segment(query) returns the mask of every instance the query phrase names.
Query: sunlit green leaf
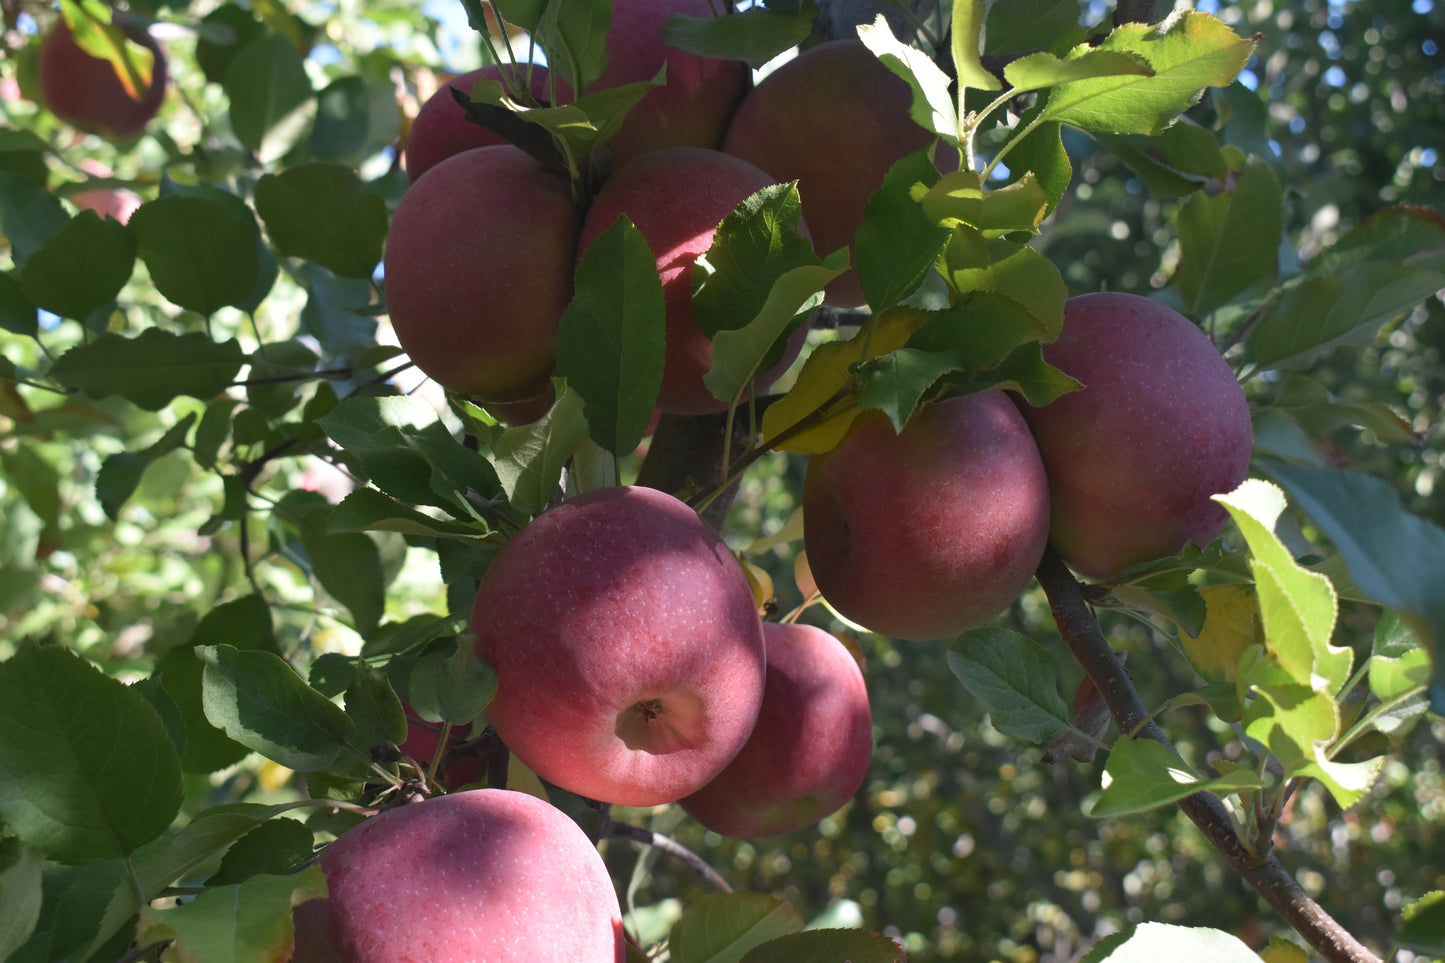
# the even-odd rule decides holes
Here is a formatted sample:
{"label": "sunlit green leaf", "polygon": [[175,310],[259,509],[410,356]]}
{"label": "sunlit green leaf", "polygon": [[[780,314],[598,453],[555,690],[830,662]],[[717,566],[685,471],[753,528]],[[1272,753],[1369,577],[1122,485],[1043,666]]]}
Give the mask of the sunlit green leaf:
{"label": "sunlit green leaf", "polygon": [[780,936],[801,931],[804,924],[796,909],[782,899],[759,893],[735,892],[709,894],[691,903],[671,929],[668,940],[672,959],[679,963],[726,963],[738,960],[753,947]]}
{"label": "sunlit green leaf", "polygon": [[1247,770],[1239,770],[1211,779],[1198,776],[1170,747],[1147,738],[1120,738],[1109,753],[1103,778],[1103,788],[1089,813],[1097,818],[1129,815],[1161,807],[1202,791],[1224,793],[1260,787],[1259,776]]}

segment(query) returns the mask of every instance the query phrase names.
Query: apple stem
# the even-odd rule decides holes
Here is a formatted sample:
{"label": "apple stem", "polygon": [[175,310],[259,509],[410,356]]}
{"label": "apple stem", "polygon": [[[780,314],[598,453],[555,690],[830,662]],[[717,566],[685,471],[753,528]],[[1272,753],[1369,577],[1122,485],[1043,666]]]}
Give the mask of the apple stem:
{"label": "apple stem", "polygon": [[[1325,910],[1305,890],[1272,853],[1261,853],[1241,836],[1237,824],[1220,799],[1203,790],[1179,801],[1178,805],[1241,876],[1325,959],[1335,963],[1381,963],[1374,955]],[[1083,595],[1082,587],[1052,548],[1047,548],[1035,575],[1045,592],[1062,639],[1101,694],[1120,732],[1152,740],[1173,748],[1148,711],[1124,668],[1115,656]]]}

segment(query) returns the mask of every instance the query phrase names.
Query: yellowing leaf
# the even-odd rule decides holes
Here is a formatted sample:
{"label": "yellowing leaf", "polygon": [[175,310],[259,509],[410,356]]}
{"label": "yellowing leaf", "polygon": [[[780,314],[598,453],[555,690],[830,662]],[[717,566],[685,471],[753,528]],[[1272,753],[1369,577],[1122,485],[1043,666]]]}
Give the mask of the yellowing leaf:
{"label": "yellowing leaf", "polygon": [[901,348],[930,315],[918,309],[898,307],[880,314],[850,340],[825,343],[813,350],[790,391],[766,410],[763,420],[763,433],[767,446],[797,454],[816,454],[829,451],[836,447],[861,412],[856,404],[862,385],[851,369],[853,365]]}
{"label": "yellowing leaf", "polygon": [[746,558],[740,558],[739,560],[752,592],[755,602],[760,614],[765,614],[770,605],[776,605],[776,597],[772,578],[765,570]]}
{"label": "yellowing leaf", "polygon": [[1258,605],[1254,595],[1246,585],[1210,585],[1200,590],[1206,606],[1205,621],[1197,637],[1181,631],[1180,638],[1186,654],[1198,672],[1210,681],[1233,680],[1241,657],[1248,647],[1263,644],[1263,631],[1260,622]]}

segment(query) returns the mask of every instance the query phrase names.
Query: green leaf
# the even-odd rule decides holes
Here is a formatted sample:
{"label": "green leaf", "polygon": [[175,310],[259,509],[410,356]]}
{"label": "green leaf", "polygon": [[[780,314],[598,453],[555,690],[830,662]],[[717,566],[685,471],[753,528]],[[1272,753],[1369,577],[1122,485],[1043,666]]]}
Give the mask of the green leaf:
{"label": "green leaf", "polygon": [[858,407],[883,411],[888,416],[896,431],[901,431],[922,397],[942,376],[955,369],[955,361],[951,354],[930,352],[909,348],[904,348],[860,364],[857,370],[864,386],[858,400]]}
{"label": "green leaf", "polygon": [[702,380],[714,397],[731,402],[738,401],[759,372],[766,370],[779,359],[781,344],[802,319],[821,301],[824,286],[847,270],[849,261],[847,249],[838,249],[821,264],[796,267],[777,277],[767,298],[752,320],[740,328],[720,331],[713,336],[713,364]]}
{"label": "green leaf", "polygon": [[369,279],[380,259],[387,228],[387,210],[382,197],[367,188],[355,171],[345,165],[314,163],[290,168],[281,173],[264,175],[255,187],[255,205],[270,238],[282,255],[308,259],[343,277]]}
{"label": "green leaf", "polygon": [[867,302],[875,314],[893,306],[915,291],[932,268],[950,234],[948,229],[931,221],[910,192],[916,183],[930,188],[940,176],[927,149],[906,156],[892,166],[881,185],[868,200],[855,239],[858,274]]}
{"label": "green leaf", "polygon": [[379,489],[403,502],[438,507],[461,519],[476,519],[464,496],[468,489],[489,498],[501,491],[486,457],[462,445],[439,420],[436,410],[421,400],[407,396],[347,398],[316,421]]}
{"label": "green leaf", "polygon": [[953,4],[951,16],[951,53],[960,87],[989,91],[1001,89],[1002,85],[998,79],[983,67],[980,55],[980,39],[986,19],[985,6],[982,0],[962,0]]}
{"label": "green leaf", "polygon": [[356,154],[365,148],[372,133],[372,104],[365,77],[352,75],[341,77],[329,84],[317,94],[317,110],[315,122],[306,146],[314,156],[326,159],[342,159]]}
{"label": "green leaf", "polygon": [[[26,297],[37,306],[61,316],[81,320],[112,302],[132,274],[137,250],[136,234],[130,228],[108,218],[103,219],[93,211],[84,210],[29,256],[20,272],[19,281]],[[77,265],[84,265],[84,270],[77,270]]]}
{"label": "green leaf", "polygon": [[1290,465],[1272,460],[1261,460],[1260,467],[1288,491],[1295,502],[1339,550],[1357,587],[1370,598],[1401,613],[1435,657],[1430,696],[1434,711],[1445,714],[1445,658],[1441,654],[1445,631],[1445,597],[1439,590],[1439,573],[1445,570],[1445,531],[1405,511],[1393,489],[1384,481],[1359,473]]}
{"label": "green leaf", "polygon": [[1230,494],[1214,496],[1230,513],[1249,544],[1267,650],[1298,685],[1334,697],[1349,678],[1353,656],[1350,648],[1330,645],[1338,609],[1336,594],[1328,578],[1297,563],[1274,531],[1286,505],[1283,493],[1274,484],[1251,478]]}
{"label": "green leaf", "polygon": [[1399,946],[1432,956],[1445,956],[1445,891],[1437,890],[1426,894],[1403,909],[1401,926],[1395,932],[1393,942]]}
{"label": "green leaf", "polygon": [[1243,720],[1245,734],[1267,746],[1272,754],[1278,758],[1288,776],[1297,775],[1315,759],[1315,744],[1327,744],[1339,734],[1341,721],[1338,703],[1328,694],[1313,691],[1306,685],[1275,685],[1255,687],[1257,697],[1246,705]]}
{"label": "green leaf", "polygon": [[570,457],[588,440],[588,430],[581,397],[563,382],[556,401],[548,413],[533,423],[504,430],[491,440],[492,464],[510,503],[519,511],[528,515],[539,514],[557,493],[562,470]]}
{"label": "green leaf", "polygon": [[1309,274],[1325,276],[1339,276],[1355,265],[1372,261],[1403,262],[1439,272],[1445,265],[1445,217],[1433,210],[1419,206],[1399,205],[1382,210],[1360,221],[1334,243],[1320,252],[1309,264]]}
{"label": "green leaf", "polygon": [[299,820],[283,817],[266,820],[247,832],[228,847],[218,868],[205,882],[208,887],[234,885],[260,874],[284,875],[297,871],[314,858],[314,832]]}
{"label": "green leaf", "polygon": [[140,452],[121,452],[106,457],[96,478],[96,494],[108,518],[117,520],[120,510],[137,488],[146,469],[161,457],[183,446],[188,432],[196,420],[196,413],[191,413],[169,429],[158,441]]}
{"label": "green leaf", "polygon": [[493,534],[479,525],[436,518],[413,509],[374,489],[362,488],[351,492],[336,506],[327,523],[327,531],[334,533],[377,531],[391,531],[412,535],[470,539],[485,539]]}
{"label": "green leaf", "polygon": [[16,334],[34,338],[39,334],[37,306],[27,297],[17,277],[10,273],[0,273],[0,329]]}
{"label": "green leaf", "polygon": [[1262,785],[1257,775],[1247,770],[1238,770],[1213,779],[1202,778],[1195,774],[1171,748],[1148,738],[1120,738],[1110,750],[1103,777],[1103,788],[1090,811],[1091,817],[1102,818],[1134,814],[1168,805],[1200,791],[1226,793],[1244,789],[1257,789]]}
{"label": "green leaf", "polygon": [[153,326],[132,339],[111,332],[70,349],[53,365],[50,375],[65,386],[96,398],[117,394],[147,410],[160,410],[181,394],[208,401],[231,384],[245,358],[235,339],[217,343],[201,331],[179,335]]}
{"label": "green leaf", "polygon": [[122,890],[130,887],[121,858],[77,867],[48,864],[44,867],[41,885],[41,913],[34,930],[19,950],[8,958],[7,963],[50,963],[61,960],[87,960],[97,956],[97,950],[105,950],[99,959],[116,959],[125,952],[133,934],[121,932],[121,925],[108,923],[108,910],[117,900]]}
{"label": "green leaf", "polygon": [[229,99],[231,127],[244,146],[266,164],[277,160],[309,133],[317,104],[301,53],[291,41],[280,34],[267,32],[248,43],[236,54],[227,68],[222,86]]}
{"label": "green leaf", "polygon": [[1193,634],[1181,630],[1179,638],[1182,647],[1191,664],[1202,677],[1211,681],[1234,681],[1241,658],[1248,648],[1264,643],[1258,603],[1254,592],[1246,585],[1227,583],[1206,586],[1198,591],[1205,604],[1205,616],[1202,626]]}
{"label": "green leaf", "polygon": [[1386,609],[1381,614],[1375,630],[1369,667],[1369,684],[1372,693],[1383,702],[1392,701],[1424,686],[1429,681],[1430,667],[1430,653],[1404,620],[1394,611]]}
{"label": "green leaf", "polygon": [[216,963],[244,963],[285,958],[293,938],[292,909],[301,902],[326,895],[326,881],[320,866],[315,865],[299,873],[283,876],[258,874],[237,885],[210,887],[194,899],[173,908],[161,910],[147,908],[142,911],[138,940],[143,943],[172,939],[171,952],[184,953],[186,958]]}
{"label": "green leaf", "polygon": [[[922,128],[957,143],[960,125],[950,86],[950,78],[922,50],[902,43],[894,36],[883,15],[879,14],[873,24],[859,26],[856,31],[859,38],[885,66],[909,85],[912,94],[909,115]],[[999,86],[996,79],[984,71],[984,76],[994,83],[993,90]],[[955,4],[955,11],[970,4]]]}
{"label": "green leaf", "polygon": [[1069,82],[1052,87],[1043,116],[1086,130],[1110,133],[1158,134],[1198,99],[1204,88],[1228,85],[1245,65],[1253,51],[1254,41],[1241,39],[1218,19],[1196,11],[1179,11],[1156,26],[1133,23],[1118,27],[1096,46],[1078,46],[1066,59],[1093,55],[1095,51],[1133,53],[1145,59],[1153,70],[1153,76],[1114,76]]}
{"label": "green leaf", "polygon": [[1016,180],[1032,175],[1043,189],[1047,202],[1047,211],[1052,212],[1066,192],[1072,177],[1072,165],[1062,140],[1062,126],[1056,122],[1045,122],[1034,125],[1031,118],[1042,111],[1040,104],[1025,112],[1017,127],[1023,135],[1009,142],[1009,163],[1011,179]]}
{"label": "green leaf", "polygon": [[[605,43],[612,24],[612,0],[574,0],[570,3],[544,3],[534,31],[537,42],[547,54],[547,64],[575,91],[583,91],[602,75],[607,66]],[[528,26],[526,19],[515,22],[524,27]]]}
{"label": "green leaf", "polygon": [[735,963],[754,947],[773,939],[803,930],[804,921],[797,911],[786,901],[760,893],[732,892],[708,894],[692,902],[671,928],[668,943],[673,963]]}
{"label": "green leaf", "polygon": [[693,277],[693,304],[696,323],[709,338],[721,331],[740,328],[756,319],[772,295],[777,280],[795,269],[819,264],[810,241],[799,234],[802,215],[801,201],[794,183],[766,186],[739,204],[718,226],[708,251],[698,261]]}
{"label": "green leaf", "polygon": [[58,198],[32,179],[11,171],[0,171],[0,233],[9,243],[16,268],[22,268],[29,257],[39,250],[53,237],[67,227],[72,219]]}
{"label": "green leaf", "polygon": [[1005,80],[1019,93],[1050,87],[1059,84],[1098,78],[1135,77],[1150,77],[1155,73],[1147,61],[1133,52],[1101,49],[1090,49],[1066,60],[1046,51],[1026,55],[1010,62],[1004,69]]}
{"label": "green leaf", "polygon": [[21,846],[17,837],[0,838],[0,960],[7,959],[32,936],[40,919],[42,907],[42,858],[37,852]]}
{"label": "green leaf", "polygon": [[1003,187],[985,191],[979,174],[972,171],[955,171],[944,175],[925,191],[915,188],[914,196],[920,202],[927,217],[934,223],[951,228],[963,224],[973,228],[986,238],[995,238],[1016,232],[1036,233],[1048,207],[1048,199],[1043,189],[1031,175],[1027,174]]}
{"label": "green leaf", "polygon": [[1056,43],[1068,37],[1081,34],[1079,27],[1080,9],[1077,0],[1011,0],[1007,3],[995,3],[988,5],[984,44],[985,52],[990,54],[1009,53],[1042,47],[1053,48]]}
{"label": "green leaf", "polygon": [[346,689],[344,699],[345,710],[352,719],[356,729],[356,745],[366,750],[384,741],[400,744],[406,737],[406,715],[386,675],[360,659],[356,664],[356,675]]}
{"label": "green leaf", "polygon": [[146,202],[135,213],[130,222],[139,240],[139,253],[160,293],[179,306],[208,316],[223,306],[236,306],[251,294],[259,273],[258,232],[253,216],[243,207],[244,217],[236,215],[233,209],[206,197],[174,194]]}
{"label": "green leaf", "polygon": [[1237,937],[1216,929],[1156,923],[1144,923],[1099,941],[1083,958],[1082,963],[1133,963],[1171,959],[1207,961],[1211,963],[1259,963],[1260,957]]}
{"label": "green leaf", "polygon": [[1157,197],[1170,198],[1187,196],[1197,191],[1211,178],[1223,183],[1230,170],[1220,144],[1214,133],[1184,117],[1155,136],[1095,134],[1095,138],[1129,166],[1140,178],[1148,190]]}
{"label": "green leaf", "polygon": [[194,650],[204,664],[203,697],[207,719],[236,741],[289,768],[303,772],[321,770],[331,764],[354,734],[353,724],[344,711],[314,689],[310,688],[282,658],[269,652],[239,649],[230,645],[200,645]]}
{"label": "green leaf", "polygon": [[25,845],[59,862],[83,864],[129,854],[164,831],[181,805],[181,765],[158,712],[144,697],[66,649],[23,644],[0,668],[0,816]]}
{"label": "green leaf", "polygon": [[[996,363],[1018,344],[1028,340],[1054,341],[1063,325],[1063,307],[1069,293],[1057,266],[1035,250],[1004,238],[988,239],[971,227],[956,228],[946,248],[940,270],[956,297],[955,309],[961,312],[977,292],[989,292],[1000,296],[1025,323],[1022,329],[1013,324],[1004,325],[1004,330],[1019,332],[999,340],[990,340]],[[968,304],[967,311],[980,310],[987,315],[991,306]],[[983,320],[971,323],[983,328]]]}
{"label": "green leaf", "polygon": [[807,0],[791,10],[781,11],[759,4],[743,10],[732,10],[725,16],[692,16],[670,13],[663,28],[662,45],[716,59],[743,61],[755,69],[807,38],[818,13],[817,3]]}
{"label": "green leaf", "polygon": [[491,666],[477,657],[471,643],[460,639],[451,651],[433,651],[419,659],[407,678],[406,699],[416,715],[428,722],[466,725],[478,717],[489,703],[497,688],[497,676]]}
{"label": "green leaf", "polygon": [[584,402],[589,434],[600,446],[620,456],[634,450],[645,432],[662,380],[666,326],[664,300],[655,258],[643,236],[623,215],[589,246],[577,266],[573,297],[559,321],[557,371]]}
{"label": "green leaf", "polygon": [[1050,365],[1043,359],[1041,346],[1038,341],[1028,341],[1015,348],[996,366],[972,377],[970,385],[979,389],[997,387],[1017,392],[1031,405],[1042,406],[1050,403],[1063,395],[1080,387],[1077,380]]}
{"label": "green leaf", "polygon": [[1185,314],[1197,318],[1205,316],[1251,288],[1271,282],[1277,274],[1277,253],[1282,233],[1284,201],[1282,187],[1268,163],[1262,158],[1250,157],[1241,171],[1226,178],[1224,190],[1213,197],[1201,191],[1192,195],[1179,210],[1180,260],[1174,279],[1183,300]]}
{"label": "green leaf", "polygon": [[1340,345],[1367,341],[1384,325],[1431,296],[1445,284],[1445,271],[1392,261],[1370,260],[1349,264],[1338,277],[1312,274],[1283,291],[1264,313],[1247,341],[1251,361],[1263,368],[1306,365],[1323,353]]}
{"label": "green leaf", "polygon": [[947,660],[951,670],[986,708],[995,727],[1006,734],[1022,737],[1041,744],[1053,740],[1070,730],[1070,713],[1058,690],[1056,668],[1052,658],[1038,643],[1012,630],[1001,628],[981,628],[964,633],[951,645]]}
{"label": "green leaf", "polygon": [[171,649],[157,661],[152,677],[158,680],[180,710],[187,730],[186,746],[182,758],[182,766],[185,772],[210,773],[239,761],[249,751],[207,721],[203,706],[202,687],[203,665],[194,652],[194,645],[223,641],[244,648],[278,651],[270,610],[265,600],[256,595],[248,595],[216,606],[202,618],[188,642]]}
{"label": "green leaf", "polygon": [[843,960],[852,963],[904,963],[906,956],[900,945],[888,937],[852,929],[815,929],[787,935],[770,940],[748,951],[741,959],[740,963],[838,963]]}
{"label": "green leaf", "polygon": [[313,492],[293,491],[284,498],[280,506],[283,514],[295,519],[311,571],[326,593],[346,607],[359,634],[366,635],[378,625],[384,610],[386,579],[379,544],[368,534],[329,531],[327,523],[332,508],[322,495]]}

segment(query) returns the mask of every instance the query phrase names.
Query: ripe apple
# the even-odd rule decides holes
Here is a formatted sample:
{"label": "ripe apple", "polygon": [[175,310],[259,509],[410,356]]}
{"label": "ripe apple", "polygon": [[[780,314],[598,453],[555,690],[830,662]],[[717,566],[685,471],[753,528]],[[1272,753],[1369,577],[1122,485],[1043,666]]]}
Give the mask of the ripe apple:
{"label": "ripe apple", "polygon": [[40,92],[45,105],[56,116],[75,127],[118,141],[127,141],[139,135],[161,106],[167,83],[167,65],[163,50],[147,32],[131,29],[126,31],[127,38],[150,50],[154,58],[147,87],[137,91],[131,89],[110,61],[90,55],[78,45],[67,23],[59,18],[42,43],[38,71]]}
{"label": "ripe apple", "polygon": [[[78,208],[92,210],[102,217],[110,217],[124,225],[143,202],[135,192],[121,188],[101,187],[75,193],[69,198]],[[87,173],[99,178],[111,178],[114,172],[105,165],[87,158],[79,161],[78,166]]]}
{"label": "ripe apple", "polygon": [[624,486],[595,490],[564,502],[523,527],[492,561],[479,587],[470,619],[479,655],[497,671],[498,688],[485,717],[512,752],[540,777],[578,794],[611,803],[641,807],[674,801],[702,787],[736,755],[752,731],[762,697],[765,670],[762,628],[746,578],[723,540],[685,504],[658,490]]}
{"label": "ripe apple", "polygon": [[[853,244],[867,202],[896,161],[928,144],[932,136],[909,117],[912,94],[907,84],[882,64],[860,40],[844,39],[822,43],[803,52],[765,77],[741,102],[727,130],[721,149],[756,164],[780,183],[797,179],[805,217],[817,251],[822,255]],[[840,307],[861,307],[865,299],[855,270],[834,279],[827,289],[825,302]]]}
{"label": "ripe apple", "polygon": [[647,93],[630,111],[622,126],[610,140],[614,167],[621,166],[653,149],[678,146],[718,147],[732,115],[747,88],[750,73],[743,62],[707,58],[662,44],[662,31],[668,16],[673,13],[700,17],[714,16],[715,7],[711,0],[618,0],[612,8],[612,23],[604,46],[609,63],[603,75],[585,89],[588,94],[630,83],[649,81],[666,63],[666,84]]}
{"label": "ripe apple", "polygon": [[[468,149],[509,143],[502,136],[467,119],[465,112],[452,93],[453,88],[469,96],[477,81],[484,78],[500,81],[504,78],[503,66],[492,64],[455,76],[424,102],[410,128],[405,145],[406,167],[409,181],[413,183],[424,173],[442,160]],[[548,97],[548,71],[546,67],[521,65],[509,69],[506,76],[515,77],[519,84],[524,83],[529,69],[531,78],[530,90],[535,99],[544,100]]]}
{"label": "ripe apple", "polygon": [[435,797],[384,812],[349,830],[323,852],[320,862],[328,883],[328,897],[299,905],[295,911],[295,961],[338,960],[347,963],[390,963],[401,960],[425,960],[429,963],[471,963],[475,961],[623,961],[624,949],[619,903],[607,869],[594,845],[571,819],[538,797],[508,790],[482,789]]}
{"label": "ripe apple", "polygon": [[[718,151],[693,147],[673,147],[652,152],[620,168],[604,184],[589,209],[579,239],[578,256],[623,213],[629,217],[655,254],[665,300],[667,329],[664,375],[656,407],[673,414],[702,414],[726,410],[728,403],[715,398],[701,380],[712,365],[712,343],[697,326],[692,306],[692,273],[695,260],[709,249],[719,223],[743,200],[776,181],[754,165]],[[757,379],[759,388],[780,375],[802,344],[802,335],[797,335],[783,364]]]}
{"label": "ripe apple", "polygon": [[1042,408],[1024,407],[1048,473],[1054,506],[1050,542],[1070,567],[1091,578],[1112,579],[1126,566],[1176,554],[1190,541],[1202,547],[1217,537],[1229,516],[1210,496],[1233,490],[1246,476],[1253,444],[1249,408],[1237,379],[1209,338],[1182,314],[1142,296],[1111,292],[1081,295],[1068,300],[1061,336],[1043,349],[1045,359],[1085,385]]}
{"label": "ripe apple", "polygon": [[1049,522],[1049,493],[1041,458],[1021,414],[1002,391],[993,390],[949,399],[923,408],[897,434],[882,412],[864,412],[835,450],[811,459],[804,479],[804,542],[812,573],[824,598],[844,616],[876,632],[902,639],[946,639],[989,621],[1009,606],[1027,585],[1045,550]]}
{"label": "ripe apple", "polygon": [[784,834],[814,824],[846,803],[864,781],[872,749],[871,713],[863,676],[853,655],[836,637],[812,625],[766,622],[764,628],[767,665],[764,695],[757,723],[745,747],[721,773],[701,789],[682,800],[682,807],[707,828],[724,836],[761,837]]}
{"label": "ripe apple", "polygon": [[554,363],[558,321],[571,296],[573,267],[581,216],[566,181],[511,144],[470,149],[438,163],[406,191],[396,209],[388,233],[384,261],[387,302],[396,337],[418,368],[444,387],[485,401],[508,402],[529,400],[547,391]]}

